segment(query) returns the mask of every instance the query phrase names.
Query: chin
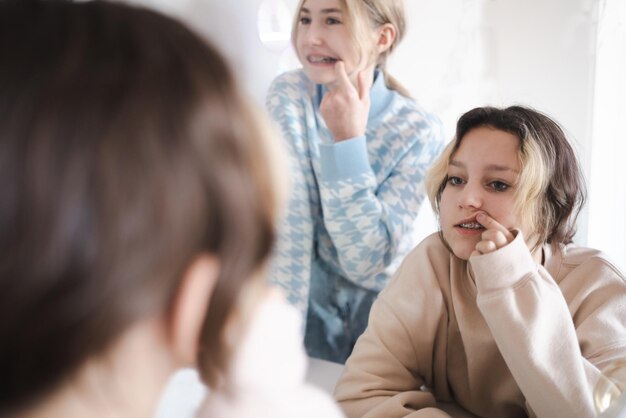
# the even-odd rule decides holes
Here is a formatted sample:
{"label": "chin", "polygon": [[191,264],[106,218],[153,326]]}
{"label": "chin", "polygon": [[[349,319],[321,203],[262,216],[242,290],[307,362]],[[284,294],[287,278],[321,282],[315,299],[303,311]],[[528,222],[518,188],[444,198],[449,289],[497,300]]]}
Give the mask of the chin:
{"label": "chin", "polygon": [[461,251],[453,251],[454,255],[458,258],[465,261],[468,261],[471,255],[472,251],[463,250]]}
{"label": "chin", "polygon": [[467,242],[456,240],[449,240],[444,232],[443,237],[444,243],[453,254],[460,259],[467,261],[475,248],[476,242]]}
{"label": "chin", "polygon": [[469,258],[473,250],[473,248],[467,248],[467,246],[461,246],[457,244],[458,245],[451,245],[450,248],[453,254],[458,258],[467,261]]}
{"label": "chin", "polygon": [[330,83],[333,83],[335,80],[334,74],[323,74],[322,72],[318,71],[313,71],[305,69],[304,71],[308,78],[316,84],[322,84],[326,85]]}

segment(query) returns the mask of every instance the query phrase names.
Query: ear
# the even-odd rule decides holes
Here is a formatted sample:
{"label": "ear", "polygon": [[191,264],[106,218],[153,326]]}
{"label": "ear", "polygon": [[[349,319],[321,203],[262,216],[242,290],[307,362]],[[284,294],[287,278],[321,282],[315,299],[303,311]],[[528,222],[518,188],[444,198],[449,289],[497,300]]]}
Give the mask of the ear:
{"label": "ear", "polygon": [[390,49],[394,42],[397,34],[395,26],[390,23],[386,23],[377,28],[378,36],[377,43],[378,53],[380,54],[385,52]]}
{"label": "ear", "polygon": [[190,265],[182,278],[181,282],[169,319],[169,332],[171,348],[174,356],[182,366],[190,366],[195,364],[200,334],[219,271],[219,263],[215,257],[208,255],[203,255],[194,260]]}

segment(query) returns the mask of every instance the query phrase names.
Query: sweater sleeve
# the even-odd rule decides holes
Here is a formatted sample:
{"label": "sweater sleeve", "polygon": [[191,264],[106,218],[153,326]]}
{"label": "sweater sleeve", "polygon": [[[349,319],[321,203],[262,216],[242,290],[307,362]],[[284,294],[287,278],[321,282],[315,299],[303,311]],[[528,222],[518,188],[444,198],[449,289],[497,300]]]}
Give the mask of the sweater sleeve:
{"label": "sweater sleeve", "polygon": [[288,158],[289,168],[286,174],[290,177],[291,189],[285,214],[279,223],[277,244],[272,260],[270,280],[283,289],[290,303],[298,308],[302,316],[306,318],[311,270],[311,260],[313,249],[313,211],[316,207],[311,202],[317,200],[317,193],[313,190],[315,183],[310,166],[310,151],[306,143],[308,122],[303,107],[308,104],[301,100],[301,87],[292,78],[293,74],[285,74],[277,78],[271,85],[266,102],[266,107],[278,129]]}
{"label": "sweater sleeve", "polygon": [[[519,232],[513,242],[494,253],[469,258],[476,277],[478,305],[509,368],[526,399],[531,410],[538,418],[579,417],[596,417],[592,392],[603,370],[615,361],[626,359],[626,287],[623,275],[599,259],[587,261],[570,274],[581,278],[572,284],[570,278],[560,279],[563,290],[545,269],[534,262],[521,235]],[[569,307],[564,292],[568,294]]]}
{"label": "sweater sleeve", "polygon": [[402,239],[412,232],[412,227],[424,197],[424,175],[433,160],[440,152],[443,142],[443,136],[439,120],[431,116],[408,110],[401,117],[407,122],[394,127],[384,124],[376,129],[368,131],[368,135],[381,135],[389,146],[396,144],[412,144],[399,157],[386,177],[381,181],[376,179],[368,158],[367,142],[365,137],[359,137],[337,143],[320,145],[321,180],[319,186],[325,226],[333,242],[341,268],[347,278],[361,286],[379,291],[386,283],[376,277],[395,260],[398,255]]}
{"label": "sweater sleeve", "polygon": [[420,280],[418,272],[419,258],[414,251],[405,260],[392,281],[373,304],[367,330],[358,340],[335,389],[335,397],[348,417],[363,417],[368,418],[383,417],[448,417],[446,413],[435,408],[436,400],[431,392],[421,390],[424,385],[432,384],[435,345],[438,333],[445,332],[446,322],[444,302],[440,290],[434,281]]}

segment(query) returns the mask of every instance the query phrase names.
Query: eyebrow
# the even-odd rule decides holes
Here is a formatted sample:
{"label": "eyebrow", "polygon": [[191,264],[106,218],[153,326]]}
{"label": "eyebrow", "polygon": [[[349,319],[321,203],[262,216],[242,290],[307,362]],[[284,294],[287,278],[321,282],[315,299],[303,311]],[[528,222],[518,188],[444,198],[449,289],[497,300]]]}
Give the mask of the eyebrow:
{"label": "eyebrow", "polygon": [[[335,8],[328,8],[324,9],[320,9],[322,10],[319,12],[326,14],[336,13],[340,13],[342,12],[341,9]],[[310,10],[305,7],[303,7],[300,9],[300,13],[311,13]]]}
{"label": "eyebrow", "polygon": [[[490,164],[485,167],[485,171],[489,171],[502,172],[509,171],[519,175],[519,171],[507,166],[495,164]],[[454,160],[450,160],[449,165],[452,166],[459,168],[466,169],[466,165],[464,163]]]}

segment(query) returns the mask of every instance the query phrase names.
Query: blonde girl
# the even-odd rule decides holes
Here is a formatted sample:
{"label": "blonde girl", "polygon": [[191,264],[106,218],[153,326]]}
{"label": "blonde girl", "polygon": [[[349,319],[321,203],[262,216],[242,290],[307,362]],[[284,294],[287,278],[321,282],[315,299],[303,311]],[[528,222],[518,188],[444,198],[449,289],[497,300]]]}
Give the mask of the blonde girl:
{"label": "blonde girl", "polygon": [[401,0],[301,0],[297,6],[291,39],[303,68],[277,76],[266,98],[269,112],[281,131],[291,159],[290,177],[294,186],[286,215],[281,226],[271,279],[287,291],[290,302],[299,308],[306,319],[305,342],[308,352],[312,356],[342,363],[350,353],[356,339],[365,328],[371,303],[412,245],[413,225],[424,196],[424,173],[441,148],[442,140],[439,119],[421,108],[386,71],[387,58],[397,47],[405,32],[404,6]]}

